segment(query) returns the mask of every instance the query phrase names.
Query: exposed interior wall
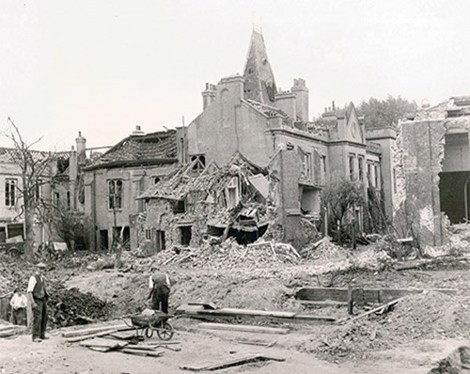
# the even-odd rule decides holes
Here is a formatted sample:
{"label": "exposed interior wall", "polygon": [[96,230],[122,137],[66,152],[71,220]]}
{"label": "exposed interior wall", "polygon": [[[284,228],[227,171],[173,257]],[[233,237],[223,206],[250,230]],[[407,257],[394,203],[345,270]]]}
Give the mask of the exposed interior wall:
{"label": "exposed interior wall", "polygon": [[[451,223],[460,223],[465,221],[466,215],[470,215],[470,171],[462,171],[460,172],[444,172],[440,174],[440,181],[439,186],[441,209],[448,217]],[[465,208],[465,200],[467,204],[467,211]]]}
{"label": "exposed interior wall", "polygon": [[397,197],[396,201],[398,208],[395,212],[394,223],[400,235],[407,236],[413,235],[418,241],[421,246],[436,246],[441,245],[446,241],[440,205],[439,174],[442,169],[442,163],[444,156],[444,142],[446,129],[443,120],[423,120],[421,121],[409,121],[401,124],[401,131],[402,159],[405,193]]}

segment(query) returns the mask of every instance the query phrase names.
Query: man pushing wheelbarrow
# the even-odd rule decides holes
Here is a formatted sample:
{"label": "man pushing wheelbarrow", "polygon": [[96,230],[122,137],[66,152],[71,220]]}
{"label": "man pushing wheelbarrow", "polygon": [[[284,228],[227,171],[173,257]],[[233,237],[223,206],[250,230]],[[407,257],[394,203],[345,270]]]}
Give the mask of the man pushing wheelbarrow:
{"label": "man pushing wheelbarrow", "polygon": [[168,315],[168,302],[171,289],[171,282],[168,274],[161,272],[157,272],[149,277],[149,286],[150,292],[148,297],[149,305],[153,310],[158,310]]}
{"label": "man pushing wheelbarrow", "polygon": [[166,274],[161,272],[157,272],[149,277],[149,285],[150,291],[147,302],[147,307],[150,309],[146,309],[139,315],[131,316],[131,320],[132,326],[136,328],[137,335],[149,338],[153,337],[153,332],[156,331],[158,336],[161,340],[170,340],[173,336],[174,332],[173,327],[168,320],[174,316],[168,314],[168,302],[171,286],[170,277]]}

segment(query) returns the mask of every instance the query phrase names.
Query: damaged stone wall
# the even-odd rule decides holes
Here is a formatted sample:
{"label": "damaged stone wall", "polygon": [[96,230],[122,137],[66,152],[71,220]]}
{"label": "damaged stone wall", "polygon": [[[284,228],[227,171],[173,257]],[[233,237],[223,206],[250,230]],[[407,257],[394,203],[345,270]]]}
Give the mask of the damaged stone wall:
{"label": "damaged stone wall", "polygon": [[413,236],[418,242],[421,247],[428,246],[438,246],[444,244],[446,238],[442,215],[440,210],[439,189],[439,174],[442,170],[442,164],[444,156],[444,145],[446,129],[443,120],[423,120],[419,121],[409,121],[401,123],[401,132],[397,140],[397,146],[394,150],[394,156],[396,175],[396,185],[394,199],[394,223],[399,236]]}

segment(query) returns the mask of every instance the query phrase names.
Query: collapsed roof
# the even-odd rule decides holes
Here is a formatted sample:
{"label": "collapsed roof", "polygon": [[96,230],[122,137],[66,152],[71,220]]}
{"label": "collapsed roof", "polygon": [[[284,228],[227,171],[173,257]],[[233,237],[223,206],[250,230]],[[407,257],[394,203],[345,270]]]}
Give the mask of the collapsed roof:
{"label": "collapsed roof", "polygon": [[127,137],[107,151],[96,160],[86,167],[84,170],[91,170],[101,168],[108,168],[126,166],[138,166],[152,164],[176,162],[177,153],[176,136],[176,130],[163,131],[155,132],[143,135],[131,135]]}

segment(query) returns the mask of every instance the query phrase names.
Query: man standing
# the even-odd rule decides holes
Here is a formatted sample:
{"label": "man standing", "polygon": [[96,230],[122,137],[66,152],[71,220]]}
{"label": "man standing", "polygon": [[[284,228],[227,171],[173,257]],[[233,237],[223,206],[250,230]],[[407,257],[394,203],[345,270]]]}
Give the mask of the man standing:
{"label": "man standing", "polygon": [[149,285],[150,291],[149,298],[151,301],[152,308],[155,310],[159,310],[168,315],[168,302],[170,291],[171,285],[170,280],[168,275],[160,272],[158,272],[153,275],[149,277]]}
{"label": "man standing", "polygon": [[27,290],[28,301],[31,305],[33,314],[32,335],[33,342],[40,342],[44,339],[48,339],[45,334],[47,323],[47,305],[48,295],[43,272],[46,267],[44,263],[41,262],[36,265],[36,273],[30,277]]}

